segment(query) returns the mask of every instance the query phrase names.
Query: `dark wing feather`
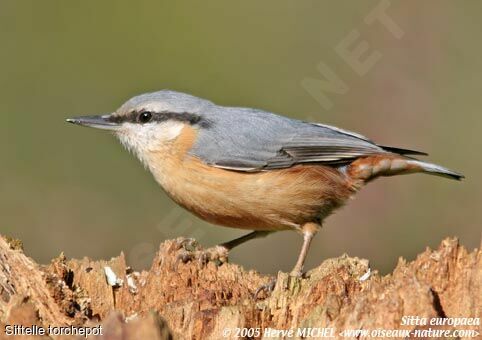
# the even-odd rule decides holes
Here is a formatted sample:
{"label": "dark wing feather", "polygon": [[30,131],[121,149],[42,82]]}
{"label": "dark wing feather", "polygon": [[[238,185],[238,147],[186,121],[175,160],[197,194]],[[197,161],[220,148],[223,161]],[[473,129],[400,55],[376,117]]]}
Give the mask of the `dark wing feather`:
{"label": "dark wing feather", "polygon": [[318,163],[337,165],[350,162],[359,157],[381,153],[385,151],[369,141],[351,135],[347,135],[342,132],[335,130],[333,134],[326,136],[319,136],[315,135],[308,137],[302,134],[296,136],[281,147],[280,154],[273,158],[267,161],[266,169],[272,169],[282,167],[289,164]]}
{"label": "dark wing feather", "polygon": [[380,147],[389,152],[398,154],[403,155],[415,155],[428,156],[428,154],[424,152],[413,150],[400,148],[394,147],[384,146],[380,146]]}

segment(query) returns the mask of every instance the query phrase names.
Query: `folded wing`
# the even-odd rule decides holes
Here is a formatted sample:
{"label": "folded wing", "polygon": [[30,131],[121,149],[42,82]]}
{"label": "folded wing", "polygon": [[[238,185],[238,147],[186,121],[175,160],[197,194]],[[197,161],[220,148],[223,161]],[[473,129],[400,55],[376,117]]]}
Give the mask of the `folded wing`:
{"label": "folded wing", "polygon": [[316,163],[331,165],[340,165],[347,164],[362,156],[395,152],[401,154],[422,154],[415,151],[395,148],[383,147],[377,145],[362,135],[327,125],[309,123],[280,116],[265,111],[237,108],[230,108],[230,114],[226,114],[226,108],[217,112],[209,112],[210,117],[213,124],[207,131],[201,131],[192,153],[211,165],[222,168],[240,171],[253,172],[274,169],[288,168],[297,164]]}

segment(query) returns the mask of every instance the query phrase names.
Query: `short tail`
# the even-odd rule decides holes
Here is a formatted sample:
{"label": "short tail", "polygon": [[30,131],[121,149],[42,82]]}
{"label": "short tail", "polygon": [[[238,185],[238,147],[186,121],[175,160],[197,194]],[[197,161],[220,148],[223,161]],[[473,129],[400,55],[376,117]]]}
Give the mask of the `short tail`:
{"label": "short tail", "polygon": [[439,176],[451,179],[457,180],[461,180],[466,177],[461,174],[441,166],[434,164],[417,160],[407,160],[408,164],[420,169],[420,172]]}
{"label": "short tail", "polygon": [[380,154],[372,156],[356,159],[348,168],[348,173],[351,178],[368,182],[380,176],[390,176],[414,173],[425,173],[444,177],[456,180],[460,180],[465,177],[461,174],[438,165],[418,160],[407,156],[390,154]]}

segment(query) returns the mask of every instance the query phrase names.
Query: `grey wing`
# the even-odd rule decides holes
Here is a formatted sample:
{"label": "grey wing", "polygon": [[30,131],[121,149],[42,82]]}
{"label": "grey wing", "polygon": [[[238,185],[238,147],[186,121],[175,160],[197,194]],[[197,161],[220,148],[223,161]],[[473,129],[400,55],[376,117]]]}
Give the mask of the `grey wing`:
{"label": "grey wing", "polygon": [[359,157],[372,154],[387,153],[384,149],[358,134],[327,125],[315,124],[294,120],[267,112],[248,109],[223,108],[223,112],[210,112],[208,119],[212,121],[212,126],[201,130],[197,141],[191,152],[208,164],[218,167],[232,170],[253,172],[274,169],[287,168],[297,164],[309,163],[336,164],[343,164],[348,163]]}

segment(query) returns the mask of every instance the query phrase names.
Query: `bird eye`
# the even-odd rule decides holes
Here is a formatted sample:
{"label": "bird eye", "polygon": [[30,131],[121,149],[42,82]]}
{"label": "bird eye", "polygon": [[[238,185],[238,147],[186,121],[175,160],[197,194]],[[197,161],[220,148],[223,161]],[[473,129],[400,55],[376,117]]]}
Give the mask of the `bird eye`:
{"label": "bird eye", "polygon": [[143,124],[148,122],[151,121],[152,117],[153,116],[151,112],[145,111],[140,113],[137,118],[138,122]]}

